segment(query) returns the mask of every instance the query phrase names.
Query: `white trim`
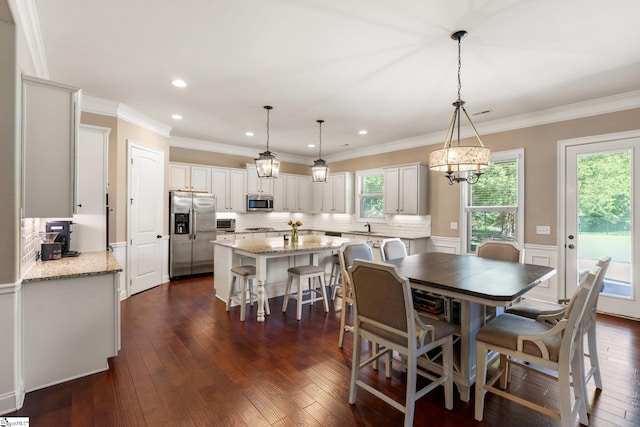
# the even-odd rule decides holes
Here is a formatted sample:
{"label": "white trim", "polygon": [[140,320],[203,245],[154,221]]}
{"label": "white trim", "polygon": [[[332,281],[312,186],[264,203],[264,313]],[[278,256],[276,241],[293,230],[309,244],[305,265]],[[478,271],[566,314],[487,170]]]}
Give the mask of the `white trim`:
{"label": "white trim", "polygon": [[36,76],[47,80],[50,78],[44,46],[40,28],[36,5],[34,0],[7,0],[13,16],[24,33],[27,45],[33,64]]}
{"label": "white trim", "polygon": [[123,270],[119,275],[120,284],[119,285],[120,300],[126,299],[129,295],[127,284],[128,270],[128,266],[127,262],[128,258],[128,245],[126,241],[124,242],[119,242],[110,244],[113,249],[112,253],[121,266]]}
{"label": "white trim", "polygon": [[[364,176],[376,175],[380,174],[384,176],[384,168],[371,168],[373,169],[360,170],[356,170],[354,177],[355,181],[354,184],[355,188],[354,195],[354,201],[355,205],[354,210],[355,216],[354,218],[356,222],[361,223],[369,222],[372,223],[388,223],[387,214],[383,214],[383,218],[361,218],[360,215],[360,193],[361,187],[360,182],[360,178]],[[383,208],[384,206],[384,187],[383,189]]]}
{"label": "white trim", "polygon": [[[518,171],[518,200],[516,224],[516,242],[520,247],[524,247],[525,214],[525,157],[524,159],[525,152],[524,148],[492,152],[491,155],[490,163],[509,160],[517,159]],[[464,182],[460,191],[460,228],[461,249],[462,253],[466,253],[468,237],[468,228],[466,200],[468,183]],[[506,210],[515,210],[510,206],[506,206],[499,209],[488,208],[482,209],[471,209],[472,211],[487,210],[485,211]]]}
{"label": "white trim", "polygon": [[[174,147],[188,149],[232,155],[244,156],[254,158],[259,154],[260,149],[238,146],[215,142],[174,136],[170,138],[170,147]],[[311,165],[310,157],[297,156],[289,154],[282,154],[276,153],[279,160],[294,163]]]}
{"label": "white trim", "polygon": [[431,236],[429,240],[428,247],[428,252],[438,252],[454,254],[460,254],[460,239],[458,238],[447,237],[437,236]]}
{"label": "white trim", "polygon": [[82,99],[81,108],[83,112],[91,113],[114,117],[124,120],[132,124],[151,131],[169,139],[172,127],[149,117],[130,107],[122,103],[95,97],[83,94]]}
{"label": "white trim", "polygon": [[557,302],[561,297],[559,284],[558,253],[559,251],[557,246],[542,245],[534,244],[524,244],[524,263],[544,266],[556,268],[556,274],[546,281],[539,284],[527,293],[525,297],[541,299],[552,302]]}

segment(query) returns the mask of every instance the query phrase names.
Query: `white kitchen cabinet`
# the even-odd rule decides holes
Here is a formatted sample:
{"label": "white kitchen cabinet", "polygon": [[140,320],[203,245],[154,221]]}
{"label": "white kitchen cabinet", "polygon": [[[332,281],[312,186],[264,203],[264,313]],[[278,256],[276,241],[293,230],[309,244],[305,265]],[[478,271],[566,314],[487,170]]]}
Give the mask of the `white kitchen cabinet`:
{"label": "white kitchen cabinet", "polygon": [[[322,207],[320,212],[325,213],[354,213],[354,173],[344,173],[330,174],[327,178],[327,183],[317,183],[313,184],[316,191],[314,191],[314,199],[315,197],[314,207],[317,207],[318,199],[322,194]],[[321,191],[316,190],[320,185]]]}
{"label": "white kitchen cabinet", "polygon": [[22,161],[23,169],[22,192],[22,217],[31,218],[49,218],[53,217],[70,218],[75,211],[76,155],[79,126],[79,111],[78,102],[81,91],[77,88],[32,77],[22,76]]}
{"label": "white kitchen cabinet", "polygon": [[389,214],[412,215],[425,215],[428,213],[427,208],[427,166],[423,164],[412,164],[389,168],[384,168],[384,213]]}
{"label": "white kitchen cabinet", "polygon": [[77,180],[76,213],[83,215],[105,215],[106,195],[108,183],[107,164],[108,155],[107,153],[110,128],[85,125],[81,125],[80,129],[76,161],[77,165]]}
{"label": "white kitchen cabinet", "polygon": [[212,192],[211,183],[211,168],[206,166],[198,165],[194,165],[183,163],[170,163],[169,168],[170,177],[169,182],[169,190],[179,190]]}
{"label": "white kitchen cabinet", "polygon": [[274,180],[277,180],[281,178],[259,178],[256,169],[255,164],[248,163],[246,164],[247,178],[247,194],[268,195],[273,195],[274,189]]}
{"label": "white kitchen cabinet", "polygon": [[311,212],[311,177],[302,175],[285,174],[281,174],[278,179],[274,181],[273,195],[274,197],[274,211],[297,212]]}
{"label": "white kitchen cabinet", "polygon": [[211,170],[211,182],[212,192],[216,197],[216,210],[219,212],[246,212],[245,193],[246,171],[241,169],[212,167]]}

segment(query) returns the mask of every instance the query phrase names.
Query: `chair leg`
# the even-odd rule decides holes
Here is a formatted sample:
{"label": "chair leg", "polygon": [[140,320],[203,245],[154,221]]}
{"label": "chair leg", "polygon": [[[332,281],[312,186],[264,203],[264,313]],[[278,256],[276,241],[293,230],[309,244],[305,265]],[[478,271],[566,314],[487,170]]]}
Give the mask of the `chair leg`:
{"label": "chair leg", "polygon": [[[352,406],[356,403],[357,386],[356,382],[359,375],[360,366],[361,350],[361,339],[358,334],[354,332],[353,350],[352,361],[352,366],[350,380],[349,402]],[[344,332],[344,327],[340,333],[343,334]]]}
{"label": "chair leg", "polygon": [[302,278],[298,276],[297,281],[297,297],[296,316],[297,320],[301,320],[302,302],[303,297],[302,299],[304,293],[302,287]]}
{"label": "chair leg", "polygon": [[282,309],[282,312],[285,312],[287,308],[288,302],[290,296],[292,284],[293,279],[291,275],[289,275],[287,280],[287,284],[284,297]]}
{"label": "chair leg", "polygon": [[265,285],[263,288],[264,292],[263,291],[264,302],[264,306],[265,312],[267,315],[271,315],[269,303],[269,298],[267,292],[267,288]]}
{"label": "chair leg", "polygon": [[[570,376],[569,369],[559,369],[558,374],[558,380],[559,408],[561,424],[564,427],[570,427],[574,426],[575,420],[572,420],[571,394]],[[577,391],[581,386],[578,384],[574,384],[574,392],[578,392],[575,394],[581,394],[581,392]],[[574,376],[576,377],[580,376],[580,370],[574,370],[578,374]],[[577,400],[575,404],[580,404]]]}
{"label": "chair leg", "polygon": [[345,330],[346,322],[347,310],[348,304],[347,304],[345,296],[343,294],[342,303],[342,307],[340,324],[339,343],[339,348],[343,348]]}
{"label": "chair leg", "polygon": [[231,282],[231,283],[227,300],[226,305],[226,312],[230,311],[230,308],[232,300],[233,295],[235,291],[236,277],[232,275]]}
{"label": "chair leg", "polygon": [[319,277],[320,287],[321,285],[321,290],[324,306],[325,312],[329,312],[328,298],[327,295],[324,277],[324,275],[323,275]]}
{"label": "chair leg", "polygon": [[[417,372],[417,360],[415,355],[409,354],[407,362],[408,363],[406,381],[407,381],[406,394],[405,408],[404,427],[412,427],[414,415],[416,396]],[[412,353],[410,349],[409,353]]]}
{"label": "chair leg", "polygon": [[595,321],[593,321],[590,328],[587,333],[588,347],[589,357],[592,375],[593,375],[596,387],[599,391],[603,389],[602,379],[599,367],[599,363],[597,350],[596,335],[596,325]]}
{"label": "chair leg", "polygon": [[240,320],[244,322],[245,321],[246,313],[246,304],[247,284],[247,280],[245,279],[240,279],[241,281],[241,294],[240,301],[241,305]]}
{"label": "chair leg", "polygon": [[[588,420],[587,415],[588,409],[587,400],[587,391],[585,379],[585,375],[584,356],[582,351],[575,351],[574,358],[571,362],[571,377],[569,381],[573,381],[573,388],[575,399],[575,405],[579,405],[578,410],[578,415],[581,423],[587,425],[588,425]],[[583,336],[578,337],[579,345],[578,349],[583,349]]]}
{"label": "chair leg", "polygon": [[486,391],[483,389],[486,381],[487,369],[487,347],[485,343],[477,341],[476,370],[475,393],[475,412],[474,416],[477,421],[482,421],[484,408],[484,399]]}

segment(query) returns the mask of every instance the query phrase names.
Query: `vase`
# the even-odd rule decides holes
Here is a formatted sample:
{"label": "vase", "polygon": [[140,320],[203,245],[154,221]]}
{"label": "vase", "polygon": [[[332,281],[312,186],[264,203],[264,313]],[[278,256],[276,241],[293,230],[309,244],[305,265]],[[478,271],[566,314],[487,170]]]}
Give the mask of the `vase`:
{"label": "vase", "polygon": [[293,243],[297,243],[298,241],[298,237],[297,228],[294,227],[293,229],[292,227],[291,240]]}

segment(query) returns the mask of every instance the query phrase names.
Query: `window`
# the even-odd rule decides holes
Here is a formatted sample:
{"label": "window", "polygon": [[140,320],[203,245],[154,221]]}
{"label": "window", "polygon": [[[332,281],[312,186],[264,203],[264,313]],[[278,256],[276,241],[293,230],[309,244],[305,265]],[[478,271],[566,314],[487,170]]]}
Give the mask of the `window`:
{"label": "window", "polygon": [[512,151],[493,153],[490,167],[486,169],[478,182],[473,185],[465,184],[464,198],[464,216],[463,220],[467,253],[474,253],[478,245],[486,240],[495,240],[512,241],[523,247],[524,211],[524,150],[514,150]]}
{"label": "window", "polygon": [[356,213],[358,219],[374,220],[384,218],[384,172],[380,169],[370,170],[356,171],[357,201]]}

